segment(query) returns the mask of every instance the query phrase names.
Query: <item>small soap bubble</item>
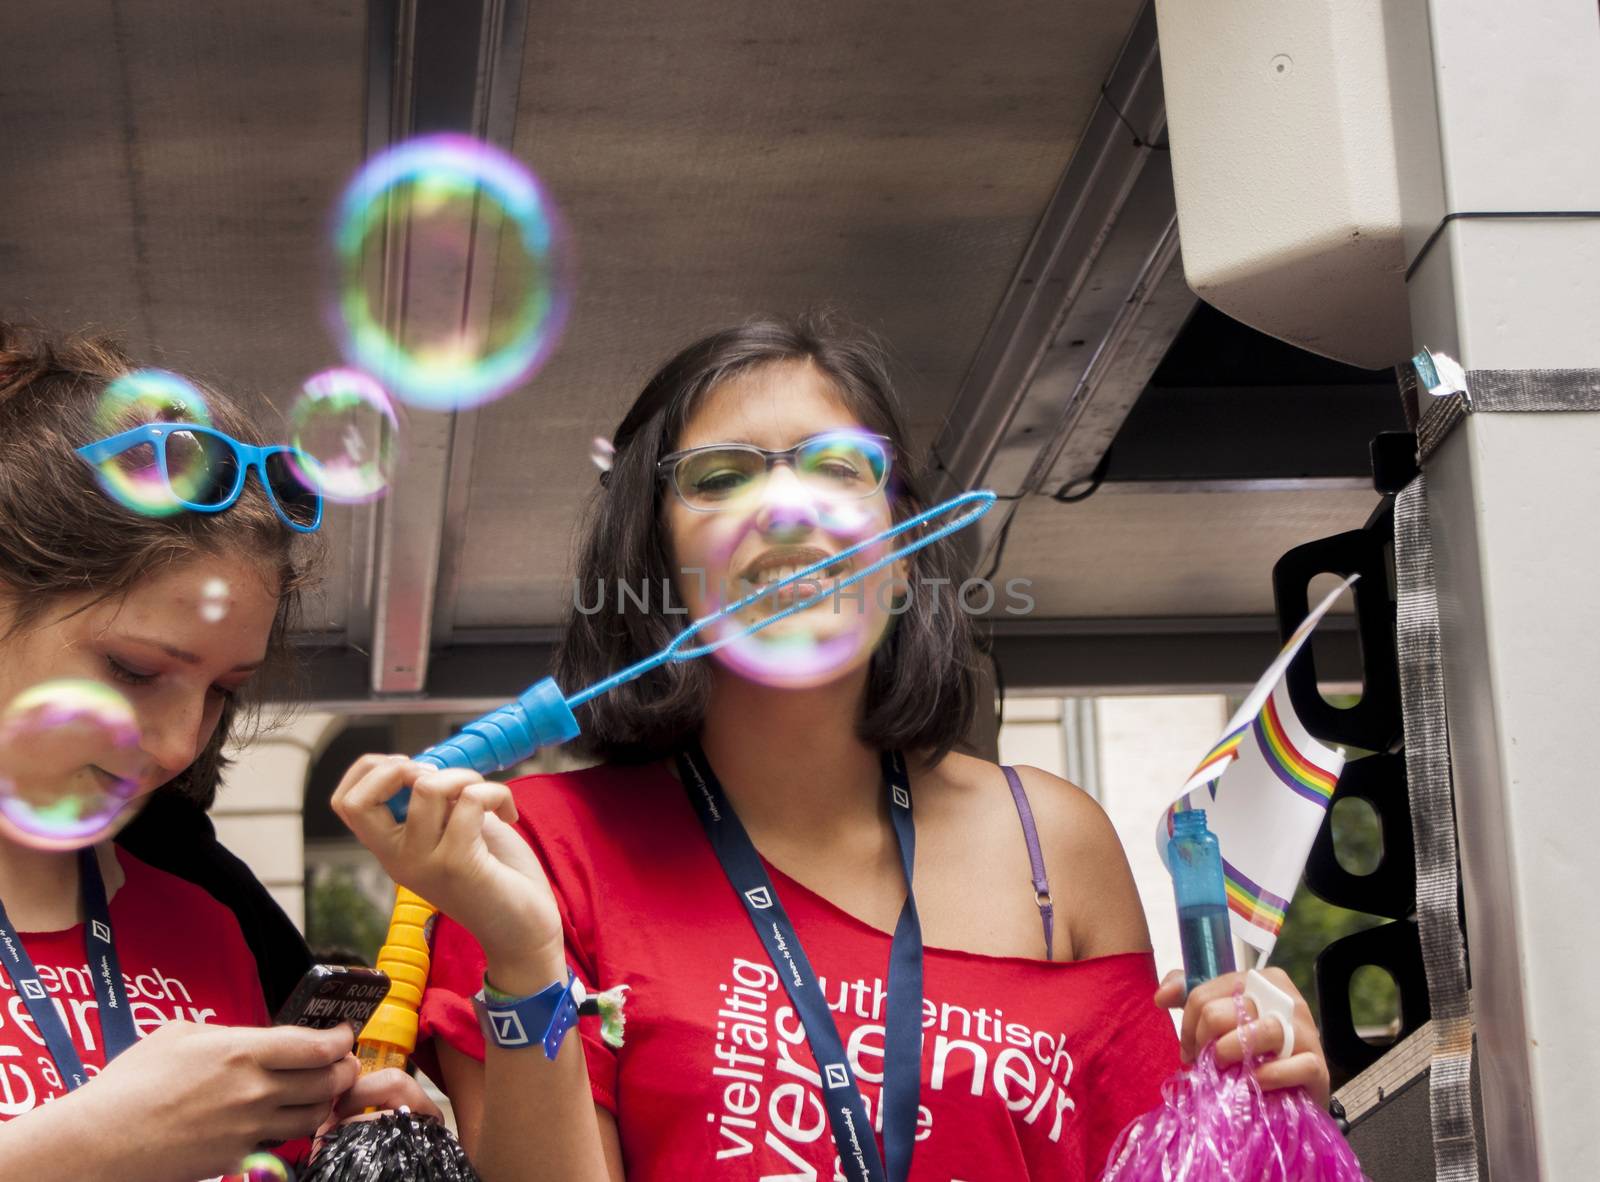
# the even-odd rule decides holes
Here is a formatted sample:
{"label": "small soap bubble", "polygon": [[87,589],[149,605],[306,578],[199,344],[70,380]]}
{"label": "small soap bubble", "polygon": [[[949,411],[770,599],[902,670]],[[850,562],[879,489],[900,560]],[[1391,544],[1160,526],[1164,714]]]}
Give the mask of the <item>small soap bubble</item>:
{"label": "small soap bubble", "polygon": [[213,577],[205,580],[201,588],[200,607],[200,615],[203,621],[209,623],[218,623],[225,619],[231,606],[232,600],[230,589],[226,581],[220,578]]}
{"label": "small soap bubble", "polygon": [[245,1158],[236,1174],[230,1176],[227,1182],[294,1182],[294,1172],[290,1167],[274,1154],[262,1151],[254,1153]]}
{"label": "small soap bubble", "polygon": [[0,714],[0,831],[21,843],[44,849],[77,849],[108,836],[150,772],[151,764],[140,748],[140,732],[135,714],[127,699],[107,685],[90,680],[64,679],[42,683],[16,696]]}
{"label": "small soap bubble", "polygon": [[[424,409],[455,410],[491,401],[528,378],[550,354],[564,325],[568,303],[568,243],[557,210],[541,183],[512,156],[479,141],[453,133],[412,139],[372,158],[343,193],[335,218],[336,298],[329,316],[348,363],[376,377],[399,400]],[[382,313],[396,226],[402,228],[407,299],[402,327],[398,329]]]}
{"label": "small soap bubble", "polygon": [[600,436],[595,436],[591,443],[590,459],[601,472],[609,472],[613,465],[616,450],[610,440]]}
{"label": "small soap bubble", "polygon": [[391,401],[381,385],[370,376],[357,370],[341,368],[325,371],[306,380],[290,414],[291,441],[300,454],[294,465],[301,480],[330,500],[343,503],[364,503],[384,495],[394,472],[399,423]]}
{"label": "small soap bubble", "polygon": [[[194,436],[174,436],[166,442],[167,476],[163,477],[155,443],[140,443],[103,462],[96,468],[102,488],[124,507],[145,516],[167,516],[184,510],[179,498],[193,500],[206,489],[212,477],[208,449]],[[98,440],[109,437],[151,422],[185,422],[209,426],[212,420],[201,393],[182,376],[161,369],[143,369],[121,376],[109,384],[97,404],[95,419]]]}

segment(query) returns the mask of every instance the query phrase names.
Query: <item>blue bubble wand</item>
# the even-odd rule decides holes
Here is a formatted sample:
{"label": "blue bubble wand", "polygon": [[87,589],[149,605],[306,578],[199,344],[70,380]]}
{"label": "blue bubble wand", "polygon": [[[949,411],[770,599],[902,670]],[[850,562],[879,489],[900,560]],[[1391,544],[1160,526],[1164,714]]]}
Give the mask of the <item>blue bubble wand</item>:
{"label": "blue bubble wand", "polygon": [[[572,709],[663,665],[703,657],[817,604],[900,559],[910,555],[975,522],[993,506],[997,498],[992,490],[972,490],[958,495],[842,551],[811,564],[687,626],[664,649],[568,697],[549,676],[537,682],[515,700],[469,723],[457,734],[415,757],[416,762],[440,769],[465,767],[485,775],[517,764],[544,747],[568,741],[581,733]],[[969,505],[967,512],[887,554],[827,589],[728,635],[689,647],[688,642],[719,622],[873,546],[916,529],[939,516]],[[405,821],[411,790],[404,788],[387,802],[396,821]]]}

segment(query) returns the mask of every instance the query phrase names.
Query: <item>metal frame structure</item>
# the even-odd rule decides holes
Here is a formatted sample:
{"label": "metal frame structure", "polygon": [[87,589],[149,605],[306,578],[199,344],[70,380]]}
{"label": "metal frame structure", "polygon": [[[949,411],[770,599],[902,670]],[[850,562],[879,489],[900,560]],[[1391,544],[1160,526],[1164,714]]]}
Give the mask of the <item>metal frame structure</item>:
{"label": "metal frame structure", "polygon": [[[411,414],[408,421],[406,475],[383,500],[354,514],[350,595],[347,610],[349,643],[371,651],[368,687],[373,696],[419,694],[428,686],[431,649],[450,639],[461,536],[467,503],[477,416],[469,411]],[[497,146],[509,147],[514,129],[526,26],[524,0],[377,0],[368,9],[368,90],[366,148],[368,156],[412,135],[448,130],[469,133]],[[385,328],[398,337],[404,333],[408,298],[403,211],[388,224],[383,280]],[[473,266],[459,296],[463,321],[487,316],[492,299],[493,266]]]}
{"label": "metal frame structure", "polygon": [[[1594,1169],[1588,1082],[1600,1074],[1600,1021],[1588,983],[1600,976],[1600,942],[1582,899],[1595,855],[1589,824],[1593,679],[1600,653],[1589,597],[1600,570],[1594,532],[1600,413],[1470,414],[1425,465],[1438,591],[1460,857],[1490,1177],[1521,1182],[1587,1177]],[[1414,342],[1452,354],[1470,370],[1600,370],[1594,315],[1600,304],[1600,214],[1548,217],[1548,211],[1600,211],[1600,154],[1579,149],[1594,142],[1594,112],[1600,109],[1600,36],[1595,5],[1574,0],[1533,0],[1511,9],[1487,0],[1420,0],[1386,9],[1408,260],[1407,282]]]}
{"label": "metal frame structure", "polygon": [[[996,619],[992,623],[993,652],[1005,674],[1005,690],[1070,695],[1105,693],[1196,693],[1246,690],[1282,646],[1276,619],[1253,617],[1065,620]],[[317,709],[360,715],[482,712],[512,698],[550,672],[560,629],[458,631],[451,645],[436,651],[429,669],[429,693],[398,698],[376,698],[368,690],[369,663],[363,655],[344,646],[320,647],[314,639],[304,643],[303,654]],[[1319,630],[1319,670],[1330,689],[1360,684],[1362,654],[1352,618],[1331,616]]]}
{"label": "metal frame structure", "polygon": [[1153,5],[1141,10],[1070,161],[1021,261],[933,447],[943,495],[982,485],[1010,499],[963,536],[962,544],[975,559],[990,552],[1016,509],[1016,498],[1090,475],[1194,306],[1179,265],[1176,217],[1170,164],[1160,143],[1165,117]]}

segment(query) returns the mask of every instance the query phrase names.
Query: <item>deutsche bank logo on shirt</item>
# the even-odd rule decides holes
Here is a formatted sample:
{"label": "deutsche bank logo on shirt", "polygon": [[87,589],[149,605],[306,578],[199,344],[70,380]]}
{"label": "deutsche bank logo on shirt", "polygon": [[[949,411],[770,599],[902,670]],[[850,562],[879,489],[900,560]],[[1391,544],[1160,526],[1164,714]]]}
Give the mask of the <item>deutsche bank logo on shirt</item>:
{"label": "deutsche bank logo on shirt", "polygon": [[111,943],[111,932],[108,925],[103,922],[95,919],[91,924],[92,933],[95,939],[107,944]]}
{"label": "deutsche bank logo on shirt", "polygon": [[850,1086],[850,1078],[846,1066],[841,1063],[824,1064],[825,1085],[828,1090],[844,1089]]}
{"label": "deutsche bank logo on shirt", "polygon": [[773,900],[767,887],[760,886],[746,890],[744,894],[749,903],[754,907],[760,909],[770,909],[773,905]]}
{"label": "deutsche bank logo on shirt", "polygon": [[35,979],[24,979],[19,982],[24,996],[36,1000],[45,1000],[47,995],[43,984]]}
{"label": "deutsche bank logo on shirt", "polygon": [[514,1012],[491,1012],[490,1016],[494,1029],[495,1041],[502,1046],[514,1046],[527,1044],[529,1039],[519,1015]]}
{"label": "deutsche bank logo on shirt", "polygon": [[908,793],[903,787],[895,786],[892,790],[892,794],[895,804],[904,809],[910,809],[910,798]]}

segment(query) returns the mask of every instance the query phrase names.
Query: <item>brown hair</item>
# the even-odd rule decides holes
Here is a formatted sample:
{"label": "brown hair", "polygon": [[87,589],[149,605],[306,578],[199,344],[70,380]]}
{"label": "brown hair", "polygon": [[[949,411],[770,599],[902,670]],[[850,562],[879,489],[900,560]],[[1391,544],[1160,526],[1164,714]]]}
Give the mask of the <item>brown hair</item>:
{"label": "brown hair", "polygon": [[[257,482],[249,479],[238,502],[226,512],[211,514],[186,512],[161,518],[139,515],[108,497],[74,449],[105,435],[95,413],[107,385],[136,368],[118,343],[85,335],[56,340],[40,329],[0,322],[0,592],[14,612],[12,634],[31,627],[64,597],[91,593],[97,602],[123,595],[151,571],[206,555],[242,553],[277,568],[280,597],[269,641],[267,677],[284,674],[288,664],[287,636],[307,577],[295,551],[298,537],[279,520]],[[241,713],[256,716],[255,704],[227,704],[215,733],[198,759],[163,788],[209,808],[226,762],[220,753]],[[214,426],[244,442],[263,443],[260,432],[239,404],[220,392],[205,390],[205,402]]]}
{"label": "brown hair", "polygon": [[[791,318],[759,318],[705,337],[680,351],[649,380],[612,438],[615,455],[590,515],[580,553],[577,587],[665,586],[670,566],[662,522],[658,461],[672,449],[696,405],[709,391],[740,374],[781,362],[809,362],[830,380],[837,394],[866,428],[890,438],[896,447],[890,509],[898,522],[928,507],[920,465],[909,450],[882,348],[861,334],[841,330],[823,313]],[[912,555],[909,576],[919,589],[871,657],[865,710],[857,726],[860,739],[877,749],[928,752],[938,760],[964,737],[976,709],[975,640],[970,619],[956,600],[957,560],[953,545],[944,539]],[[578,745],[594,756],[616,762],[644,762],[670,754],[699,731],[710,694],[710,673],[702,661],[669,663],[588,703]],[[680,615],[622,611],[604,594],[598,609],[570,609],[555,662],[555,679],[571,693],[658,651],[688,621]]]}

